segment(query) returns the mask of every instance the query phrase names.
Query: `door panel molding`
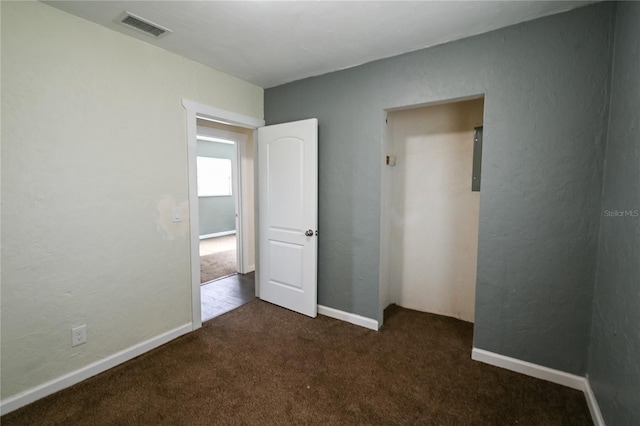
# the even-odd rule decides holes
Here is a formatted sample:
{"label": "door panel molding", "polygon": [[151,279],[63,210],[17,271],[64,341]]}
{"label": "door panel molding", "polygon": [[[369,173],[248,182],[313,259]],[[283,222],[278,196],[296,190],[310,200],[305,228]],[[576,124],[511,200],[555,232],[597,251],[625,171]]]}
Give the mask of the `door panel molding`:
{"label": "door panel molding", "polygon": [[258,128],[259,215],[260,231],[258,235],[260,251],[260,298],[264,300],[311,317],[317,316],[317,237],[312,230],[317,230],[318,218],[318,159],[318,122],[316,118]]}

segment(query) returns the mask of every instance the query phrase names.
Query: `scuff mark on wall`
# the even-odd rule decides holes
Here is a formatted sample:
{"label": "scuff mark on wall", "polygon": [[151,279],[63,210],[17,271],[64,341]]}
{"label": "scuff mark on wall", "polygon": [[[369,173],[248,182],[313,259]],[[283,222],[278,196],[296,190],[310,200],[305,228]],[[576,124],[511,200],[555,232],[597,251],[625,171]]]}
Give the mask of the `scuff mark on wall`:
{"label": "scuff mark on wall", "polygon": [[[189,236],[189,207],[187,199],[178,204],[172,196],[168,195],[164,195],[157,204],[156,223],[158,232],[167,240],[173,240],[177,238]],[[176,208],[180,218],[180,221],[174,221],[174,208]]]}

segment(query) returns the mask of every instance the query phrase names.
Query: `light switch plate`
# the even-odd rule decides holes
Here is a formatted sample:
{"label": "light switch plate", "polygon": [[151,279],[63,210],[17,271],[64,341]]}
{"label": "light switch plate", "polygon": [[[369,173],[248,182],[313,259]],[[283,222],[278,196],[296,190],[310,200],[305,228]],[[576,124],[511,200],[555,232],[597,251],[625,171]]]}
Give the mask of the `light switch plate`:
{"label": "light switch plate", "polygon": [[173,207],[172,212],[172,219],[174,223],[176,222],[180,222],[182,221],[181,212],[179,207]]}

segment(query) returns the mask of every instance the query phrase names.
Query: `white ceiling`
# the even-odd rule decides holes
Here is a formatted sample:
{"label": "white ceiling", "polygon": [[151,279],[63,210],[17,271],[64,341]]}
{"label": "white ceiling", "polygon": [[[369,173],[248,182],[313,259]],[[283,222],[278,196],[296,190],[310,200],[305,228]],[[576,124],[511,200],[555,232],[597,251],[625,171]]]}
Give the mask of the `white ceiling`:
{"label": "white ceiling", "polygon": [[[244,80],[266,88],[447,42],[586,5],[594,1],[334,1],[254,1],[44,1],[49,5],[158,46]],[[174,31],[169,35],[156,39],[117,23],[125,10]]]}

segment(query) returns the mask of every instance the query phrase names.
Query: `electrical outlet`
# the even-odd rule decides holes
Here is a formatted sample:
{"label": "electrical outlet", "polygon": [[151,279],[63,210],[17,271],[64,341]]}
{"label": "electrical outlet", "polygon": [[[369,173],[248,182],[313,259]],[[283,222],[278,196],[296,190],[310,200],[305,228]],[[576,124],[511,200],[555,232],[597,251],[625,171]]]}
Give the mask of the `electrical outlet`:
{"label": "electrical outlet", "polygon": [[86,343],[87,339],[86,329],[86,325],[84,324],[79,326],[78,326],[71,329],[72,333],[72,347],[73,347]]}

